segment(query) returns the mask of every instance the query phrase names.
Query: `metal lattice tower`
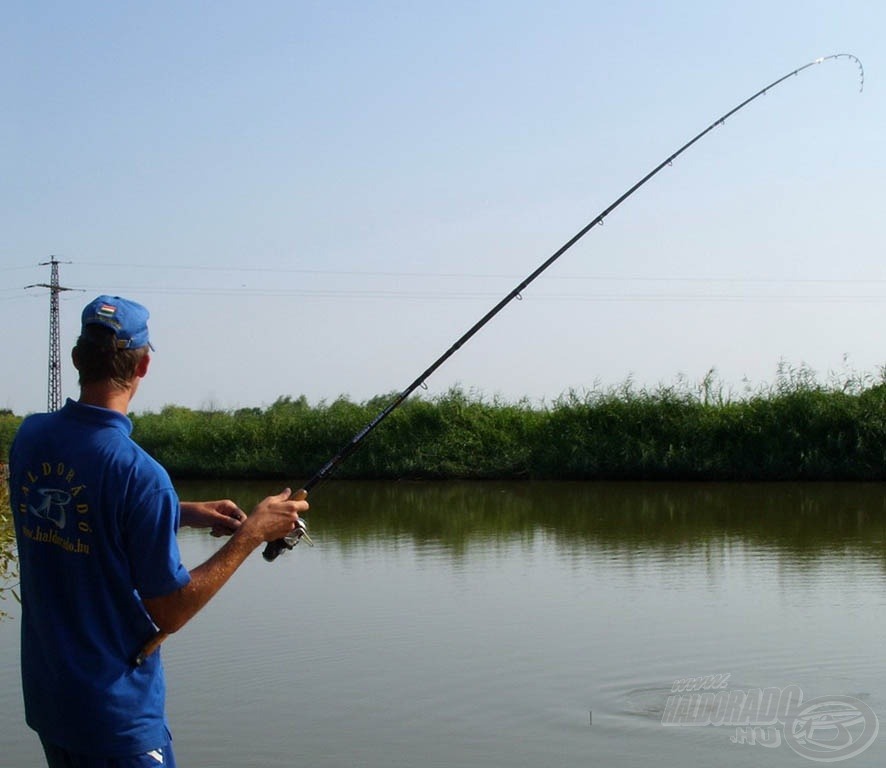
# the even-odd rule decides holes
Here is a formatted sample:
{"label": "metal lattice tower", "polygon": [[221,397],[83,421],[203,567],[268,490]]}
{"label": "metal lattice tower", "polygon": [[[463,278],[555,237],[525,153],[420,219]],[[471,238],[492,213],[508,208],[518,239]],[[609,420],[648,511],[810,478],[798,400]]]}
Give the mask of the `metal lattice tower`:
{"label": "metal lattice tower", "polygon": [[59,262],[55,256],[51,256],[49,262],[40,263],[40,266],[51,266],[51,277],[50,284],[32,284],[25,288],[41,287],[50,289],[49,357],[48,368],[48,391],[47,410],[51,412],[57,410],[61,407],[61,370],[60,347],[59,292],[73,290],[59,285],[59,264],[68,262]]}

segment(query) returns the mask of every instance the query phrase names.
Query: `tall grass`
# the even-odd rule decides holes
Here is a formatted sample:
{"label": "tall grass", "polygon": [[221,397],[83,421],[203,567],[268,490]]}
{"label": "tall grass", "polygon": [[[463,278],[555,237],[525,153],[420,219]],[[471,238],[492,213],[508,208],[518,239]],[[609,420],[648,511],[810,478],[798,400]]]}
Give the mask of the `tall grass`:
{"label": "tall grass", "polygon": [[[134,437],[176,476],[229,476],[250,477],[263,475],[303,478],[313,473],[357,434],[393,398],[391,394],[357,404],[344,397],[310,407],[305,399],[280,398],[267,409],[201,412],[169,406],[159,413],[134,416]],[[473,397],[454,389],[444,396],[433,400],[414,398],[403,403],[365,440],[363,446],[342,465],[336,476],[356,478],[485,478],[524,477],[530,474],[531,441],[542,413],[523,403],[513,404]]]}
{"label": "tall grass", "polygon": [[777,388],[739,400],[707,401],[688,391],[671,389],[593,393],[587,397],[568,396],[550,411],[536,443],[533,466],[537,476],[583,479],[700,480],[863,480],[886,479],[886,385],[876,385],[856,393],[805,384],[798,386],[781,382]]}
{"label": "tall grass", "polygon": [[[8,476],[7,467],[5,463],[0,462],[0,600],[5,600],[10,594],[17,599],[18,596],[16,592],[18,573],[14,530],[10,514]],[[7,612],[0,607],[0,620],[6,616]]]}
{"label": "tall grass", "polygon": [[[412,397],[390,415],[338,469],[337,478],[385,478],[703,480],[886,480],[886,378],[848,374],[820,383],[810,369],[782,364],[772,385],[736,394],[725,391],[712,372],[696,385],[681,379],[669,386],[638,388],[629,381],[617,387],[568,392],[547,406],[491,399],[456,388],[436,398]],[[283,397],[267,408],[201,411],[175,406],[133,416],[135,438],[177,477],[282,477],[295,482],[309,477],[352,438],[393,398],[392,394],[357,403],[345,397],[311,406],[305,398]],[[0,415],[0,442],[12,437]]]}
{"label": "tall grass", "polygon": [[[412,398],[395,411],[337,471],[341,478],[500,478],[676,480],[886,480],[886,384],[872,380],[817,383],[809,370],[783,367],[774,385],[736,397],[725,394],[712,376],[694,387],[684,382],[652,389],[635,387],[629,382],[617,388],[569,392],[546,406],[488,400],[456,388],[435,399]],[[311,407],[304,399],[282,398],[265,410],[201,413],[175,408],[135,417],[135,437],[176,475],[183,476],[276,476],[304,479],[317,470],[381,410],[391,397],[379,397],[359,404],[344,398]]]}

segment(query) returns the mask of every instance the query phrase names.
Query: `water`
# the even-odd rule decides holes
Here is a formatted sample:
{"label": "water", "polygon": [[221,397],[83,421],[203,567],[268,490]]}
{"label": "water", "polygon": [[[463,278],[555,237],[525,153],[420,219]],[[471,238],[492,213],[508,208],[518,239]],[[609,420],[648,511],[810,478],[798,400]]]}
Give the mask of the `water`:
{"label": "water", "polygon": [[[170,687],[168,709],[182,766],[550,766],[812,765],[785,742],[781,722],[766,732],[782,740],[777,748],[751,744],[735,723],[697,727],[662,725],[675,681],[719,674],[733,693],[798,685],[804,698],[850,696],[886,723],[886,486],[849,484],[373,484],[334,482],[316,490],[309,519],[315,548],[300,547],[269,565],[256,554],[207,608],[163,647]],[[23,726],[17,668],[18,628],[14,620],[0,624],[0,766],[39,765],[37,739]],[[182,486],[184,498],[231,496],[246,507],[274,488],[264,484]],[[210,555],[219,542],[198,531],[181,532],[187,564],[195,565]],[[886,749],[880,737],[846,764],[883,765]],[[872,726],[863,722],[850,735],[860,744]]]}

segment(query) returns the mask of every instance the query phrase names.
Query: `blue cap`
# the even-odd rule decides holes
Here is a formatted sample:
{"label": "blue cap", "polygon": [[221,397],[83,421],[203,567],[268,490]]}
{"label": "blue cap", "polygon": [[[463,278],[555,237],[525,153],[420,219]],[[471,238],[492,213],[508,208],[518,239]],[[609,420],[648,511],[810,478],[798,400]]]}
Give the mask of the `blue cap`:
{"label": "blue cap", "polygon": [[135,302],[116,296],[100,295],[84,308],[81,320],[83,329],[90,325],[101,325],[114,331],[117,349],[136,349],[150,345],[147,323],[149,312],[145,307]]}

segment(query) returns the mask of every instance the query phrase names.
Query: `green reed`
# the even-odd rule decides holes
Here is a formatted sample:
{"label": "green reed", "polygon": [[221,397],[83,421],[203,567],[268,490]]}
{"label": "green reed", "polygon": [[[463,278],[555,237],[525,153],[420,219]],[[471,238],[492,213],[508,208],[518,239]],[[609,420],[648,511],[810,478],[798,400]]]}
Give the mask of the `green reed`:
{"label": "green reed", "polygon": [[[18,599],[17,587],[18,571],[14,531],[9,506],[9,490],[6,464],[0,461],[0,600],[5,600],[9,594]],[[7,612],[0,606],[0,620],[7,616]]]}
{"label": "green reed", "polygon": [[[661,480],[886,480],[886,378],[845,374],[821,384],[809,368],[780,365],[773,385],[736,394],[725,391],[712,372],[696,385],[681,379],[669,386],[639,388],[629,381],[615,388],[568,392],[549,404],[504,401],[455,388],[438,397],[413,396],[392,413],[337,470],[336,478]],[[395,395],[388,395],[357,403],[345,397],[310,405],[305,397],[282,397],[267,408],[198,411],[176,406],[133,416],[134,438],[177,477],[279,477],[294,482],[307,479],[380,412]],[[0,446],[6,454],[18,417],[0,414]]]}
{"label": "green reed", "polygon": [[[161,413],[133,416],[135,438],[176,476],[273,476],[307,478],[357,434],[393,398],[392,394],[356,404],[345,397],[311,406],[304,398],[281,398],[266,409],[202,412],[167,406]],[[390,415],[338,470],[337,477],[384,478],[500,478],[523,477],[530,475],[531,442],[543,413],[524,403],[514,404],[484,400],[454,389],[438,399],[409,399]]]}
{"label": "green reed", "polygon": [[[696,388],[685,384],[638,390],[629,383],[615,389],[567,393],[548,406],[490,400],[456,389],[436,398],[413,398],[394,411],[337,470],[337,478],[375,478],[719,480],[886,480],[886,385],[869,381],[818,384],[802,370],[781,370],[776,385],[735,398],[725,395],[709,377]],[[310,406],[305,399],[282,398],[266,409],[202,412],[174,408],[135,417],[135,437],[177,476],[207,476],[308,478],[379,412],[391,398],[383,396],[358,404],[345,398]]]}

